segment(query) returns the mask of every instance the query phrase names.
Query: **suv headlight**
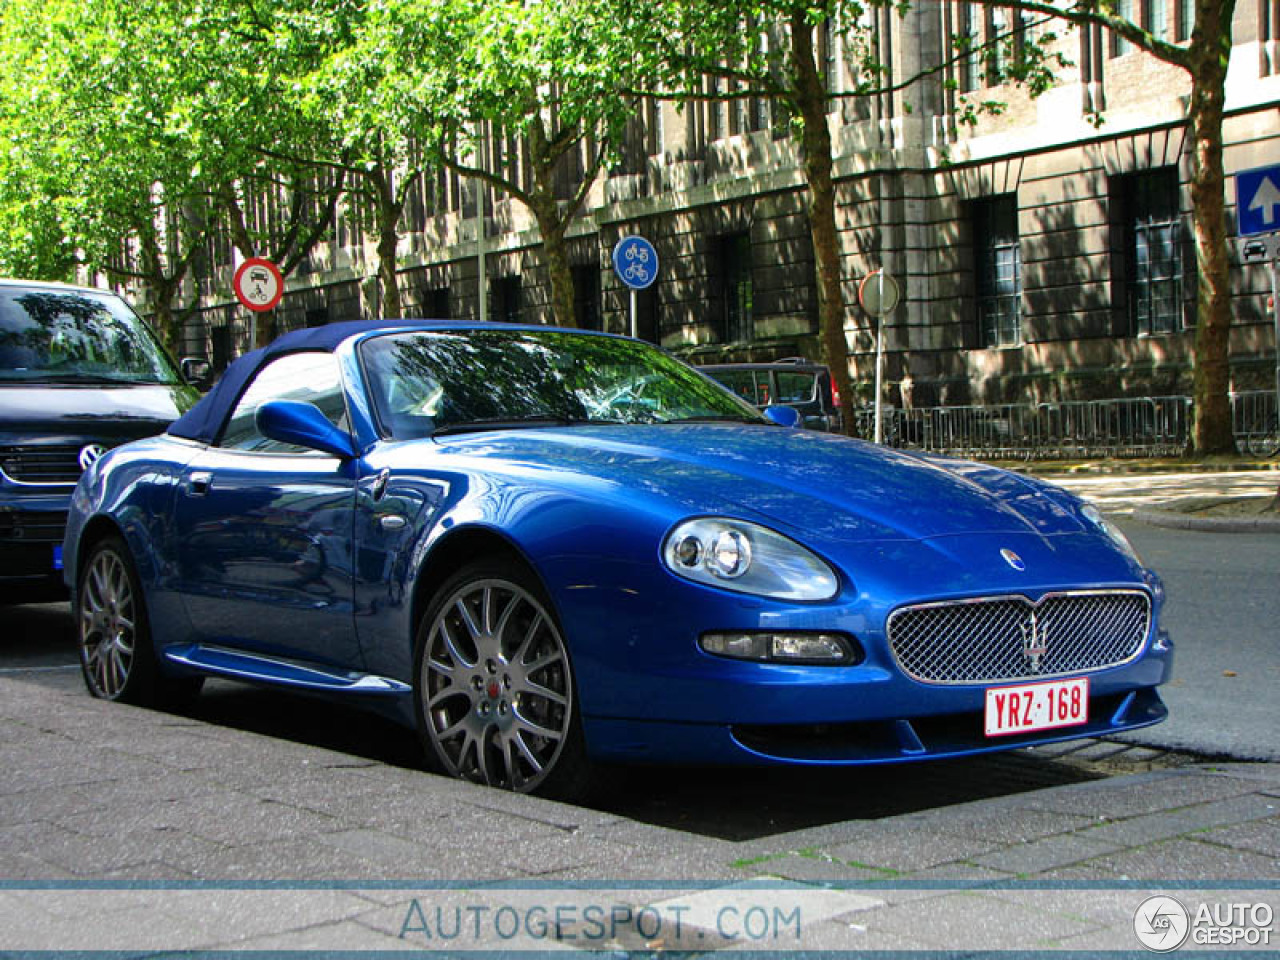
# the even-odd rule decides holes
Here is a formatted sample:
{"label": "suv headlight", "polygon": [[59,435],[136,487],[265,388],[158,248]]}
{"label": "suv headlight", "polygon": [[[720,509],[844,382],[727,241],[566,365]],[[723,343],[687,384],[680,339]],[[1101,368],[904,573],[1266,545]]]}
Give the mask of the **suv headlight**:
{"label": "suv headlight", "polygon": [[669,533],[664,543],[662,553],[665,564],[674,573],[689,580],[734,591],[785,600],[818,601],[833,598],[839,590],[839,578],[827,564],[800,544],[763,526],[743,521],[709,517],[683,521]]}

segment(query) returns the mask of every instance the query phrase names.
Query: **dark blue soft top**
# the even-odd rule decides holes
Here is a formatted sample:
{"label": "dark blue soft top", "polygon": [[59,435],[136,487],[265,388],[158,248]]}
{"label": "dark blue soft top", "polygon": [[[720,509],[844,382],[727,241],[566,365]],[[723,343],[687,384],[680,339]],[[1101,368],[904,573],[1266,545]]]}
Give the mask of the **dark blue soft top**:
{"label": "dark blue soft top", "polygon": [[416,319],[388,319],[376,321],[345,321],[286,333],[265,347],[254,350],[233,361],[209,393],[185,414],[173,422],[167,430],[167,434],[212,444],[220,427],[240,396],[246,384],[263,364],[284,353],[304,351],[330,351],[351,336],[366,332],[404,327],[424,329],[461,328],[475,325]]}

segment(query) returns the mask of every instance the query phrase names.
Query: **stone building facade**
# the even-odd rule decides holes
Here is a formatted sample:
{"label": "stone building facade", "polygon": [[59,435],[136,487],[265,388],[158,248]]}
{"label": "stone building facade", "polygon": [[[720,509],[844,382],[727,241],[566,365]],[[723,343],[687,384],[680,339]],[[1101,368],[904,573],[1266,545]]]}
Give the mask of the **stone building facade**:
{"label": "stone building facade", "polygon": [[[832,111],[850,365],[860,391],[870,390],[873,326],[857,305],[856,284],[879,267],[898,279],[904,299],[885,325],[889,400],[915,406],[1190,394],[1196,284],[1190,229],[1190,144],[1184,119],[1189,82],[1183,74],[1095,28],[1079,30],[1026,20],[1018,25],[1033,38],[1052,28],[1071,66],[1038,99],[1012,88],[987,89],[980,64],[960,62],[891,94],[843,100]],[[803,178],[788,127],[764,101],[707,102],[683,108],[649,104],[636,119],[619,165],[599,179],[570,234],[579,324],[619,332],[629,330],[628,294],[611,269],[610,252],[620,237],[637,232],[653,242],[662,260],[659,280],[637,298],[636,333],[700,362],[818,355],[817,298]],[[481,319],[479,272],[483,268],[486,320],[548,321],[549,288],[532,219],[515,203],[485,190],[479,218],[476,186],[442,173],[411,204],[412,226],[398,253],[405,314]],[[1276,0],[1239,0],[1236,14],[1225,133],[1228,203],[1234,204],[1231,173],[1280,162],[1280,14]],[[276,323],[282,329],[378,313],[372,241],[349,223],[290,280]],[[876,35],[877,56],[901,83],[951,56],[950,37],[1008,31],[1010,13],[950,0],[921,0],[904,17],[883,10]],[[1267,269],[1234,261],[1233,389],[1270,387],[1275,353]],[[249,318],[231,300],[229,261],[204,280],[203,310],[187,330],[188,346],[222,361],[248,347]],[[1190,0],[1129,0],[1133,14],[1155,34],[1177,41],[1189,36]],[[834,84],[849,90],[851,57],[834,38],[822,51]],[[1000,100],[1004,111],[958,126],[965,101]]]}

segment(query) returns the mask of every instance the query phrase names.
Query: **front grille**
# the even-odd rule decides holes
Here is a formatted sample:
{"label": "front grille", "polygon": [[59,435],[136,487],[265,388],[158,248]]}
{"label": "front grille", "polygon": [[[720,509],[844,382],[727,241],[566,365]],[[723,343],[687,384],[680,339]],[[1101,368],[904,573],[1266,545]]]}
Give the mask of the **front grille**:
{"label": "front grille", "polygon": [[912,606],[893,611],[888,622],[888,638],[894,658],[907,675],[924,683],[945,684],[989,683],[1033,679],[1099,670],[1131,661],[1140,653],[1149,630],[1151,613],[1149,596],[1139,591],[1092,591],[1049,594],[1036,603],[1018,595]]}
{"label": "front grille", "polygon": [[28,484],[74,484],[79,480],[82,470],[79,461],[82,445],[59,445],[39,446],[0,446],[0,470],[12,480]]}
{"label": "front grille", "polygon": [[65,512],[47,511],[39,512],[2,510],[0,514],[0,543],[24,544],[43,543],[61,543],[64,537],[67,516]]}

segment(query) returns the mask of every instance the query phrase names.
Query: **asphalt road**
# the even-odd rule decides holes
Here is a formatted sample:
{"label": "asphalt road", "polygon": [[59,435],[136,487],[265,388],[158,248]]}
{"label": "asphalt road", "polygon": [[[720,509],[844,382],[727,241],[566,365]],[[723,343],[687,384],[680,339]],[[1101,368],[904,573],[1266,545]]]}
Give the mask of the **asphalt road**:
{"label": "asphalt road", "polygon": [[1172,716],[1164,724],[1128,735],[1131,741],[1208,755],[1247,759],[1280,760],[1280,603],[1280,536],[1273,534],[1220,534],[1162,529],[1123,519],[1119,523],[1147,563],[1164,578],[1168,598],[1164,621],[1175,643],[1175,679],[1162,690]]}

